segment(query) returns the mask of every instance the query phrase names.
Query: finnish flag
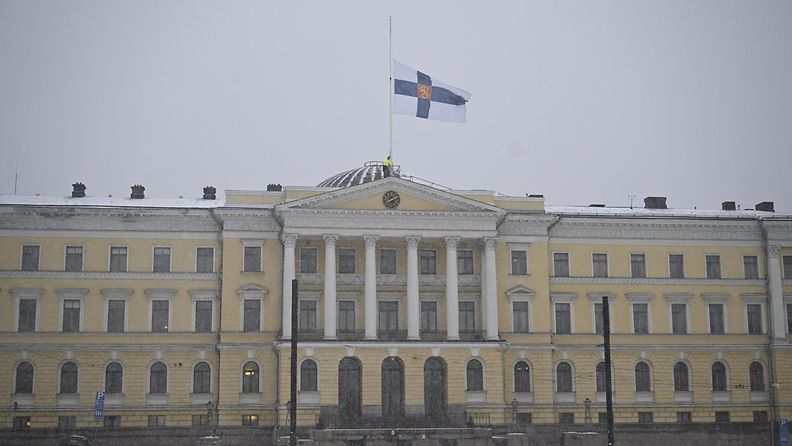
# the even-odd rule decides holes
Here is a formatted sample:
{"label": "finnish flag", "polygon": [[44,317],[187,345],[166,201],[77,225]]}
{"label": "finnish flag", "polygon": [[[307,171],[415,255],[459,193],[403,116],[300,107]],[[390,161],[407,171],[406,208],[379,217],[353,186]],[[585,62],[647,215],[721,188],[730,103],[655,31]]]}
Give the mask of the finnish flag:
{"label": "finnish flag", "polygon": [[393,112],[415,116],[420,118],[456,122],[465,122],[466,104],[472,95],[468,92],[441,82],[423,73],[394,60],[393,70],[394,84]]}

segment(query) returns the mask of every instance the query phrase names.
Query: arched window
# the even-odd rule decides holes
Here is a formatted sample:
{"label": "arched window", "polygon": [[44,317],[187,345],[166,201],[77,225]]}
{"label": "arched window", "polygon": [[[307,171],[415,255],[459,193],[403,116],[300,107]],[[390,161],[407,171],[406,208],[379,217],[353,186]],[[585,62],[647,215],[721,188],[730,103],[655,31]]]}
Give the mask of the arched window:
{"label": "arched window", "polygon": [[66,362],[61,366],[60,377],[60,394],[73,394],[77,393],[78,381],[78,370],[77,365],[73,362]]}
{"label": "arched window", "polygon": [[749,368],[750,390],[753,391],[765,391],[764,375],[763,368],[762,364],[758,362],[752,362]]}
{"label": "arched window", "polygon": [[605,362],[599,362],[596,367],[595,373],[596,375],[596,392],[602,393],[606,391],[606,366]]}
{"label": "arched window", "polygon": [[108,364],[105,371],[105,393],[116,394],[122,393],[123,373],[123,368],[118,362],[113,362]]}
{"label": "arched window", "polygon": [[242,393],[259,393],[259,367],[254,361],[249,361],[243,366],[242,379]]}
{"label": "arched window", "polygon": [[572,369],[570,364],[566,362],[562,362],[558,364],[556,372],[556,390],[558,393],[571,392],[573,391],[573,386]]}
{"label": "arched window", "polygon": [[476,359],[471,359],[467,364],[466,372],[467,380],[467,391],[483,391],[483,369],[482,365],[480,361]]}
{"label": "arched window", "polygon": [[711,370],[712,378],[712,391],[720,392],[724,392],[728,390],[726,368],[724,364],[720,362],[715,362],[712,366]]}
{"label": "arched window", "polygon": [[647,392],[651,391],[651,382],[650,369],[648,364],[644,362],[638,362],[635,367],[635,386],[636,392]]}
{"label": "arched window", "polygon": [[524,361],[520,361],[515,364],[514,369],[514,391],[519,393],[522,392],[531,392],[530,383],[530,372],[529,365]]}
{"label": "arched window", "polygon": [[677,362],[674,366],[673,370],[674,384],[674,390],[678,392],[686,392],[690,391],[689,378],[689,372],[687,364],[683,362]]}
{"label": "arched window", "polygon": [[206,394],[210,393],[210,387],[211,373],[209,365],[205,362],[200,362],[195,365],[193,373],[193,393],[200,394]]}
{"label": "arched window", "polygon": [[33,386],[34,370],[32,365],[28,362],[22,362],[17,366],[16,371],[15,394],[33,394]]}
{"label": "arched window", "polygon": [[167,366],[162,362],[156,362],[151,366],[150,373],[150,385],[149,389],[151,394],[160,394],[167,393]]}
{"label": "arched window", "polygon": [[318,390],[318,376],[317,365],[314,360],[308,359],[301,363],[300,380],[301,384],[300,388],[302,392],[314,392]]}

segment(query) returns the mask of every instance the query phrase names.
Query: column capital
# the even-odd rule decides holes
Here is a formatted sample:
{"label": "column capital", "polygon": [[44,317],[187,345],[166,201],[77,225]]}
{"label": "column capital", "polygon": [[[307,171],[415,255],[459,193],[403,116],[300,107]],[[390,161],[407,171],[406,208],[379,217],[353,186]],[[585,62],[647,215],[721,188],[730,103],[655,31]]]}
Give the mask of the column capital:
{"label": "column capital", "polygon": [[494,249],[497,241],[497,237],[483,237],[482,241],[486,249],[490,250]]}
{"label": "column capital", "polygon": [[768,245],[768,255],[771,257],[777,257],[781,249],[781,245],[774,244],[772,245]]}
{"label": "column capital", "polygon": [[379,240],[379,236],[371,235],[364,235],[363,238],[365,245],[366,249],[375,247],[378,240]]}
{"label": "column capital", "polygon": [[459,241],[460,241],[460,237],[454,236],[450,236],[444,238],[447,248],[452,249],[456,249]]}
{"label": "column capital", "polygon": [[284,233],[281,237],[282,243],[283,241],[284,246],[289,247],[294,247],[298,238],[298,234],[290,234]]}
{"label": "column capital", "polygon": [[417,248],[419,243],[421,239],[421,237],[416,235],[409,235],[405,237],[408,245],[408,248]]}
{"label": "column capital", "polygon": [[332,234],[327,234],[323,235],[323,237],[324,242],[325,240],[325,245],[328,247],[333,247],[338,239],[338,235]]}

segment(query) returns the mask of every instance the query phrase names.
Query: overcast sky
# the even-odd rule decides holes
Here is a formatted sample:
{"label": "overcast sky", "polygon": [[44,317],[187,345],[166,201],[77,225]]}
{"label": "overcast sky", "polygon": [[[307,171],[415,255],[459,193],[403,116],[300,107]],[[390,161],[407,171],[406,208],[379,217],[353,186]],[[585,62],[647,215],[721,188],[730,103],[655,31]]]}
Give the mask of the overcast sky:
{"label": "overcast sky", "polygon": [[509,195],[544,194],[548,204],[625,206],[648,195],[667,195],[670,208],[718,209],[726,199],[751,209],[760,201],[775,201],[777,211],[792,213],[792,2],[787,0],[569,1],[228,2],[206,1],[0,1],[0,193],[14,193],[14,172],[18,172],[18,194],[70,194],[72,182],[85,182],[88,195],[129,196],[131,184],[144,184],[147,197],[199,197],[205,184],[225,189],[265,189],[268,183],[313,186],[332,175],[384,157],[388,150],[388,16],[393,15],[393,57],[438,79],[471,92],[466,124],[444,123],[397,115],[393,117],[394,160],[404,171],[455,189],[489,189]]}

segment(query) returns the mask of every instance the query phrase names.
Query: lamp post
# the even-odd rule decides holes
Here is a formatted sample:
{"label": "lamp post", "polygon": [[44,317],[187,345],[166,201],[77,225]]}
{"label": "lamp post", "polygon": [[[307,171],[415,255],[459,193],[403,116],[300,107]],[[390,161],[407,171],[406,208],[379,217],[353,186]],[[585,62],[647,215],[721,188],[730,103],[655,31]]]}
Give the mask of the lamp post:
{"label": "lamp post", "polygon": [[210,400],[206,403],[207,409],[207,422],[212,429],[212,436],[216,436],[216,428],[215,417],[217,409],[217,405]]}
{"label": "lamp post", "polygon": [[519,401],[515,398],[513,399],[512,399],[510,403],[511,409],[511,420],[510,427],[516,427],[517,412],[519,404]]}

